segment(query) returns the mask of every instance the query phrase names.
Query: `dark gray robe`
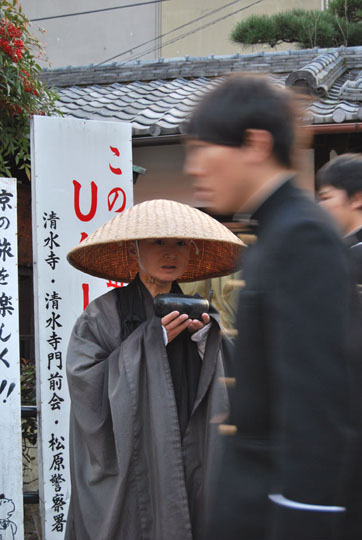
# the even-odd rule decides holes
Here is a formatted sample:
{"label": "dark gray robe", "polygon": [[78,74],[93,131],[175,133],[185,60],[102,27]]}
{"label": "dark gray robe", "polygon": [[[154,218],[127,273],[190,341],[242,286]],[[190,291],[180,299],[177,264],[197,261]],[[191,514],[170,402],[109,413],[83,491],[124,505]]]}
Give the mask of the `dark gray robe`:
{"label": "dark gray robe", "polygon": [[213,321],[208,337],[195,404],[186,431],[182,440],[166,348],[164,344],[160,319],[154,316],[141,323],[136,312],[127,323],[136,327],[126,339],[121,340],[123,321],[120,320],[117,294],[131,305],[134,292],[130,286],[120,291],[113,290],[92,302],[78,320],[73,330],[68,350],[67,371],[71,400],[70,447],[72,492],[66,534],[66,540],[190,540],[199,538],[210,488],[210,471],[214,469],[218,450],[215,417],[228,411],[228,400],[224,384],[220,380],[224,375],[220,346],[220,334],[217,322]]}

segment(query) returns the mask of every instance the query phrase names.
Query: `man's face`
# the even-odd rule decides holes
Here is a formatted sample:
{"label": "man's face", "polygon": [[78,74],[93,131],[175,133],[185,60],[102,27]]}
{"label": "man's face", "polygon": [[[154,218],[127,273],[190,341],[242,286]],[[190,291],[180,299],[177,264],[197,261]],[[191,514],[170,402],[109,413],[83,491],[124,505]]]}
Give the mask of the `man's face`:
{"label": "man's face", "polygon": [[319,190],[318,194],[321,206],[330,214],[345,235],[349,230],[351,218],[353,214],[353,209],[351,205],[351,202],[344,190],[335,188],[334,186],[326,185]]}
{"label": "man's face", "polygon": [[250,195],[249,191],[251,182],[248,178],[247,163],[247,150],[243,147],[232,147],[192,140],[186,144],[186,159],[184,167],[185,172],[194,179],[195,198],[204,201],[206,206],[218,213],[232,213],[240,210],[243,204]]}

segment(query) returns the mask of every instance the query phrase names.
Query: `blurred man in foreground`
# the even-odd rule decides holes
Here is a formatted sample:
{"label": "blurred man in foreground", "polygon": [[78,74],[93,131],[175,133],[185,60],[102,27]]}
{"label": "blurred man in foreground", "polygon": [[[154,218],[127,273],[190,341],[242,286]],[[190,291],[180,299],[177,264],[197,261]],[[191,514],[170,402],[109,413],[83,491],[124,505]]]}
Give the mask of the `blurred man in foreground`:
{"label": "blurred man in foreground", "polygon": [[248,249],[243,268],[246,285],[240,296],[237,319],[238,339],[235,352],[235,388],[233,392],[230,425],[224,427],[225,450],[220,470],[207,532],[206,540],[360,540],[362,532],[361,519],[362,482],[361,477],[362,367],[360,320],[355,289],[350,274],[346,248],[320,208],[293,184],[292,155],[296,138],[295,111],[292,96],[263,78],[250,76],[232,76],[204,97],[189,121],[185,171],[195,179],[196,196],[218,213],[247,212],[257,224],[258,243]]}
{"label": "blurred man in foreground", "polygon": [[330,161],[319,170],[317,178],[319,189],[319,197],[321,204],[331,215],[336,221],[344,236],[346,244],[351,248],[351,252],[354,268],[356,281],[362,285],[362,154],[344,154]]}

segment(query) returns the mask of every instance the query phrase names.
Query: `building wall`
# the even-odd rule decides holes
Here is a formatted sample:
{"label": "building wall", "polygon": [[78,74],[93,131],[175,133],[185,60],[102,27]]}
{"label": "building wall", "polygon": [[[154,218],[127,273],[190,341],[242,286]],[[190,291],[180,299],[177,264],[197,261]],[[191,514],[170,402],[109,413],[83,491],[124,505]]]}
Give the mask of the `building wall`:
{"label": "building wall", "polygon": [[[293,8],[320,9],[326,6],[327,0],[260,0],[258,4],[241,11],[241,9],[258,0],[249,0],[237,1],[226,9],[222,6],[230,4],[232,0],[166,0],[161,2],[97,13],[58,18],[34,22],[34,31],[39,26],[46,30],[44,35],[40,33],[51,67],[78,66],[107,61],[114,56],[119,55],[113,61],[120,62],[139,59],[144,60],[161,57],[202,56],[225,54],[232,54],[236,52],[252,52],[252,48],[244,48],[230,41],[229,36],[232,29],[239,20],[252,14],[269,14]],[[53,0],[49,2],[29,0],[21,0],[23,10],[30,19],[41,18],[139,3],[148,0],[104,0],[100,2],[96,0]],[[292,47],[288,44],[280,46],[278,50]],[[268,47],[257,46],[256,50],[267,50]],[[179,31],[172,30],[184,25]],[[45,66],[45,62],[41,60],[40,65]],[[205,17],[209,12],[218,11]]]}
{"label": "building wall", "polygon": [[[231,42],[229,36],[236,23],[253,14],[270,14],[295,8],[310,9],[320,9],[326,7],[326,0],[262,0],[257,4],[242,11],[246,6],[255,2],[255,0],[245,0],[237,2],[225,9],[219,9],[223,6],[230,4],[232,0],[220,2],[220,0],[183,0],[179,2],[162,2],[162,33],[167,35],[162,38],[162,56],[166,58],[185,56],[207,56],[212,53],[216,55],[254,52],[253,48],[245,48],[238,44]],[[290,44],[284,44],[273,50],[284,50],[292,48]],[[181,39],[179,39],[173,43],[167,43],[187,33],[191,34]],[[269,47],[263,47],[259,45],[255,47],[256,51],[271,49]],[[220,10],[200,20],[196,20],[210,12],[216,10]],[[175,32],[170,32],[175,28],[186,24],[187,26]],[[210,24],[222,17],[226,17],[214,24]],[[209,28],[200,28],[209,24]],[[187,24],[194,20],[193,24]]]}
{"label": "building wall", "polygon": [[202,206],[202,203],[193,198],[192,180],[183,174],[184,148],[182,144],[172,144],[168,145],[157,145],[137,147],[133,146],[133,162],[137,165],[145,168],[147,172],[144,176],[140,174],[134,187],[134,203],[136,204],[147,200],[159,198],[175,200],[187,204],[194,206]]}
{"label": "building wall", "polygon": [[[44,29],[45,33],[38,32],[39,39],[44,43],[51,67],[77,66],[99,63],[150,40],[154,40],[160,33],[160,4],[155,3],[142,6],[137,6],[98,13],[59,18],[55,18],[48,20],[33,22],[33,31],[37,30],[39,26]],[[96,0],[54,0],[50,2],[29,0],[21,0],[22,8],[29,19],[40,18],[101,9],[123,5],[136,4],[146,0],[104,0],[100,2]],[[118,57],[114,61],[121,62],[129,60],[141,52],[146,50],[150,46],[145,46]],[[142,60],[152,59],[159,56],[157,50],[158,39],[151,44],[157,49],[143,56]],[[46,62],[40,61],[41,66],[46,66]]]}
{"label": "building wall", "polygon": [[[185,153],[183,143],[146,146],[133,146],[133,163],[146,169],[146,175],[139,175],[136,183],[134,187],[134,204],[153,199],[161,198],[174,200],[199,208],[204,206],[204,202],[195,198],[193,192],[192,179],[184,174],[183,169]],[[299,150],[298,156],[299,158],[296,164],[298,172],[298,182],[299,186],[314,193],[314,149]]]}

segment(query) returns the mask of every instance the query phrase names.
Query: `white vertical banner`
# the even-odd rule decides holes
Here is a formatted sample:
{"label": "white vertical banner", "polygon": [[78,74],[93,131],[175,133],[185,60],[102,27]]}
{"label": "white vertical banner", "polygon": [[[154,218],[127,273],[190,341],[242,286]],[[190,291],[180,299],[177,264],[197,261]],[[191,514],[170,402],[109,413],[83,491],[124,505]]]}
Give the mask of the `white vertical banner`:
{"label": "white vertical banner", "polygon": [[66,381],[65,363],[67,347],[72,328],[77,318],[91,300],[113,287],[124,285],[92,277],[73,268],[65,258],[70,249],[101,225],[133,204],[133,189],[131,124],[118,122],[105,122],[35,116],[32,122],[31,141],[34,268],[36,358],[37,362],[37,397],[39,413],[39,476],[41,511],[45,540],[62,539],[64,535],[71,487],[69,469],[69,398]]}
{"label": "white vertical banner", "polygon": [[24,539],[23,522],[23,497],[22,462],[21,417],[20,376],[19,340],[18,281],[17,236],[17,203],[16,180],[0,178],[0,427],[1,431],[0,442],[0,538]]}

